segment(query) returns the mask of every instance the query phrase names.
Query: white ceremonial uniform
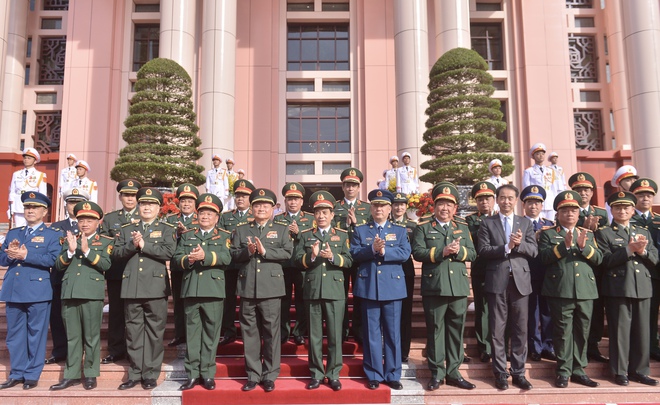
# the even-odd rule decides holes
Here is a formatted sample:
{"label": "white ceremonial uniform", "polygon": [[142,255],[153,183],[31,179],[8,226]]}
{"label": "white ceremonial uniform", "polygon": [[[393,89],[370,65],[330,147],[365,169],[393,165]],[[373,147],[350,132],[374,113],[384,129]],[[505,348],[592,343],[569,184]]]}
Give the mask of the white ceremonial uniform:
{"label": "white ceremonial uniform", "polygon": [[89,200],[93,202],[98,203],[98,187],[97,182],[92,180],[87,177],[81,178],[76,179],[71,183],[71,187],[79,188],[87,192],[90,197]]}
{"label": "white ceremonial uniform", "polygon": [[556,195],[563,190],[557,173],[549,166],[540,166],[536,164],[524,170],[522,187],[524,188],[530,185],[535,185],[543,187],[546,192],[546,198],[543,204],[541,216],[553,221],[555,217],[555,212],[553,205]]}
{"label": "white ceremonial uniform", "polygon": [[[224,212],[233,210],[236,208],[233,195],[228,192],[223,201],[224,208]],[[228,184],[233,184],[238,178],[238,173],[232,170],[225,170],[228,181]],[[252,183],[249,179],[248,181]],[[229,186],[228,188],[227,190],[229,190]]]}
{"label": "white ceremonial uniform", "polygon": [[384,183],[380,188],[384,190],[389,189],[389,185],[393,183],[395,187],[394,191],[398,191],[396,189],[398,185],[397,184],[397,174],[398,168],[392,168],[386,171],[386,173]]}
{"label": "white ceremonial uniform", "polygon": [[407,166],[398,167],[397,172],[397,192],[408,194],[418,193],[419,181],[417,169],[411,166]]}
{"label": "white ceremonial uniform", "polygon": [[26,222],[23,215],[24,211],[23,204],[21,200],[21,194],[28,191],[37,191],[47,196],[47,189],[46,174],[37,170],[33,167],[29,169],[23,168],[13,173],[12,179],[9,188],[9,203],[10,212],[8,213],[10,218],[12,213],[14,216],[14,227],[25,226]]}
{"label": "white ceremonial uniform", "polygon": [[212,168],[207,172],[206,183],[206,189],[208,193],[214,194],[220,198],[224,204],[224,200],[229,194],[229,190],[228,179],[226,169],[220,168]]}
{"label": "white ceremonial uniform", "polygon": [[61,196],[63,190],[67,190],[73,188],[73,183],[77,178],[77,171],[75,166],[68,166],[61,170],[59,186],[59,195]]}
{"label": "white ceremonial uniform", "polygon": [[489,179],[485,180],[489,182],[492,184],[497,188],[503,185],[509,184],[508,180],[504,179],[506,178],[498,177],[493,175]]}

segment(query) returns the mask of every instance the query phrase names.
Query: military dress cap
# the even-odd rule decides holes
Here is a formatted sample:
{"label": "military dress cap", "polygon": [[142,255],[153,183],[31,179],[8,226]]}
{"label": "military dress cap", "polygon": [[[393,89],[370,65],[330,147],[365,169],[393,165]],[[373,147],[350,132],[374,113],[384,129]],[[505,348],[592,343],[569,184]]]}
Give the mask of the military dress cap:
{"label": "military dress cap", "polygon": [[405,152],[401,155],[401,159],[406,158],[404,157],[408,157],[411,158],[411,154],[409,152]]}
{"label": "military dress cap", "polygon": [[558,157],[558,153],[556,152],[551,152],[548,157],[548,161],[550,161],[552,157]]}
{"label": "military dress cap", "polygon": [[494,159],[490,161],[489,166],[489,171],[493,169],[495,167],[502,167],[502,161],[499,159]]}
{"label": "military dress cap", "polygon": [[299,183],[295,182],[289,182],[291,183],[286,183],[282,190],[282,194],[285,198],[288,197],[296,197],[303,198],[305,192],[305,188]]}
{"label": "military dress cap", "polygon": [[245,171],[242,169],[240,169],[236,171],[236,173],[241,174],[245,174]]}
{"label": "military dress cap", "polygon": [[88,217],[100,220],[103,218],[103,212],[100,206],[94,202],[88,201],[82,201],[77,204],[74,208],[74,215],[76,219],[84,217]]}
{"label": "military dress cap", "polygon": [[432,193],[432,197],[434,202],[441,200],[445,200],[453,202],[454,204],[458,204],[459,195],[458,191],[456,187],[453,183],[447,182],[442,182],[433,187]]}
{"label": "military dress cap", "polygon": [[611,207],[617,205],[630,205],[635,206],[637,202],[637,199],[634,194],[626,191],[619,191],[613,193],[607,198],[607,202]]}
{"label": "military dress cap", "polygon": [[197,199],[199,195],[199,191],[198,191],[197,187],[190,183],[184,183],[179,186],[176,191],[176,198],[179,199],[187,197],[190,198]]}
{"label": "military dress cap", "polygon": [[389,161],[390,163],[394,161],[399,161],[399,159],[396,155],[392,155],[394,156],[391,156]]}
{"label": "military dress cap", "polygon": [[611,181],[611,185],[614,187],[618,187],[621,180],[631,177],[638,178],[637,171],[635,167],[631,165],[624,165],[617,170],[614,175]]}
{"label": "military dress cap", "polygon": [[477,197],[486,196],[491,196],[495,197],[496,188],[493,184],[487,181],[481,181],[472,186],[471,193],[472,198],[476,199]]}
{"label": "military dress cap", "polygon": [[64,190],[62,193],[64,200],[68,202],[76,202],[89,200],[90,197],[89,194],[86,190],[74,187],[74,188]]}
{"label": "military dress cap", "polygon": [[395,203],[406,203],[407,205],[408,199],[408,195],[404,193],[398,192],[397,193],[393,193],[393,197],[392,202]]}
{"label": "military dress cap", "polygon": [[391,204],[393,200],[394,196],[389,190],[375,189],[368,193],[368,198],[371,203],[384,204],[392,205]]}
{"label": "military dress cap", "polygon": [[226,163],[230,163],[234,164],[234,163],[233,159],[228,157],[226,160]]}
{"label": "military dress cap", "polygon": [[656,182],[651,179],[645,178],[640,178],[634,182],[631,186],[629,191],[635,194],[646,192],[656,195],[658,190],[658,186],[657,186]]}
{"label": "military dress cap", "polygon": [[234,194],[245,194],[250,195],[255,189],[254,185],[249,181],[247,180],[236,180],[233,186],[234,190]]}
{"label": "military dress cap", "polygon": [[117,192],[127,194],[136,194],[137,192],[142,186],[140,182],[136,180],[131,179],[127,179],[118,183],[116,188]]}
{"label": "military dress cap", "polygon": [[542,151],[545,152],[546,150],[546,146],[542,143],[537,143],[533,145],[532,146],[529,151],[529,155],[532,159],[536,152]]}
{"label": "military dress cap", "polygon": [[137,198],[138,202],[150,202],[159,204],[159,205],[163,203],[163,198],[161,192],[157,188],[151,187],[143,187],[138,190],[137,194]]}
{"label": "military dress cap", "polygon": [[340,178],[343,184],[343,182],[361,183],[363,180],[363,175],[361,171],[359,169],[351,167],[351,168],[346,169],[341,173]]}
{"label": "military dress cap", "polygon": [[38,151],[34,148],[28,147],[23,150],[22,155],[23,157],[28,156],[32,157],[36,160],[36,164],[40,162],[40,155]]}
{"label": "military dress cap", "polygon": [[520,195],[520,199],[524,202],[528,200],[534,200],[545,201],[546,197],[546,192],[544,188],[537,185],[531,185],[526,187],[522,190]]}
{"label": "military dress cap", "polygon": [[214,154],[212,157],[212,161],[215,160],[220,160],[218,161],[222,162],[222,158],[217,154]]}
{"label": "military dress cap", "polygon": [[314,193],[310,196],[309,203],[314,209],[319,208],[328,208],[332,210],[336,201],[334,197],[330,192],[323,190]]}
{"label": "military dress cap", "polygon": [[71,153],[69,153],[68,155],[67,153],[66,159],[74,159],[72,160],[77,161],[77,158],[75,154]]}
{"label": "military dress cap", "polygon": [[51,206],[51,200],[45,195],[35,191],[30,191],[28,192],[24,192],[21,196],[21,200],[24,206],[41,206],[47,208]]}
{"label": "military dress cap", "polygon": [[91,169],[89,164],[84,160],[78,160],[75,165],[76,168],[81,167],[85,168],[87,172],[91,172]]}
{"label": "military dress cap", "polygon": [[199,212],[200,209],[210,209],[218,213],[221,213],[223,209],[223,205],[221,199],[213,193],[206,193],[198,196],[196,203],[196,208]]}
{"label": "military dress cap", "polygon": [[258,188],[253,191],[250,195],[249,201],[251,205],[258,202],[267,202],[273,205],[277,204],[277,199],[276,194],[272,191],[268,189],[264,188]]}
{"label": "military dress cap", "polygon": [[580,188],[592,188],[592,189],[596,188],[596,183],[594,177],[588,173],[584,172],[577,172],[570,177],[568,181],[569,186],[573,189]]}
{"label": "military dress cap", "polygon": [[568,207],[573,207],[580,208],[581,196],[576,191],[570,190],[566,190],[559,193],[555,198],[553,205],[554,210],[557,211],[561,208]]}

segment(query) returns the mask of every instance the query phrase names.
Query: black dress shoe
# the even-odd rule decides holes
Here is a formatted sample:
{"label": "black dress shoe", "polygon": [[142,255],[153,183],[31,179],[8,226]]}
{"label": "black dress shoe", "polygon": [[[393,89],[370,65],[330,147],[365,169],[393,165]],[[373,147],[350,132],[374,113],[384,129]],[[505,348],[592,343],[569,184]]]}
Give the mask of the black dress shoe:
{"label": "black dress shoe", "polygon": [[368,389],[373,390],[378,389],[380,384],[379,381],[374,380],[370,380],[369,382],[368,380],[367,387]]}
{"label": "black dress shoe", "polygon": [[335,379],[337,380],[330,380],[329,383],[330,386],[333,391],[339,391],[342,389],[342,385],[339,379]]}
{"label": "black dress shoe", "polygon": [[206,390],[213,390],[216,388],[216,384],[214,378],[204,378],[206,379],[202,379],[201,384]]}
{"label": "black dress shoe", "polygon": [[307,384],[306,389],[310,390],[319,388],[321,383],[321,381],[317,379],[311,379],[309,383]]}
{"label": "black dress shoe", "polygon": [[257,382],[253,381],[248,381],[241,387],[242,391],[250,391],[254,389],[255,389],[258,384]]}
{"label": "black dress shoe", "polygon": [[194,379],[190,379],[186,380],[186,382],[179,387],[179,390],[182,391],[189,390],[195,387],[198,383],[198,379],[196,378]]}
{"label": "black dress shoe", "polygon": [[541,361],[542,359],[542,355],[536,352],[530,352],[529,354],[529,358],[533,361]]}
{"label": "black dress shoe", "polygon": [[112,355],[112,354],[103,358],[101,361],[102,364],[111,364],[116,362],[125,358],[125,354]]}
{"label": "black dress shoe", "polygon": [[495,383],[497,389],[502,390],[507,390],[509,387],[508,383],[507,378],[506,376],[499,376],[501,377],[497,377]]}
{"label": "black dress shoe", "polygon": [[387,384],[391,389],[398,390],[402,390],[403,388],[403,386],[400,381],[388,381]]}
{"label": "black dress shoe", "polygon": [[593,352],[588,351],[587,354],[587,358],[594,361],[604,363],[609,363],[609,358],[605,356],[604,356],[597,351]]}
{"label": "black dress shoe", "polygon": [[568,387],[568,377],[557,375],[555,381],[555,386],[559,388],[564,388]]}
{"label": "black dress shoe", "polygon": [[1,384],[0,385],[0,389],[5,389],[13,387],[24,382],[24,379],[13,379],[11,378]]}
{"label": "black dress shoe", "polygon": [[615,384],[622,386],[627,386],[629,385],[629,381],[627,376],[625,375],[615,375],[615,376],[614,380]]}
{"label": "black dress shoe", "polygon": [[38,380],[25,380],[23,384],[23,389],[26,390],[32,389],[38,386]]}
{"label": "black dress shoe", "polygon": [[656,386],[659,384],[658,380],[651,378],[648,376],[640,374],[632,373],[627,376],[630,381],[634,381],[643,384],[651,386]]}
{"label": "black dress shoe", "polygon": [[65,358],[52,356],[48,358],[46,358],[44,363],[47,364],[57,364],[57,363],[65,361]]}
{"label": "black dress shoe", "polygon": [[541,353],[541,357],[552,361],[557,361],[557,357],[554,351],[543,350]]}
{"label": "black dress shoe", "polygon": [[289,338],[284,336],[282,336],[281,339],[281,344],[284,344],[288,342]]}
{"label": "black dress shoe", "polygon": [[302,336],[294,336],[294,343],[299,346],[305,344],[305,338]]}
{"label": "black dress shoe", "polygon": [[186,341],[185,337],[179,337],[172,339],[168,344],[169,348],[170,347],[178,346],[179,344],[186,343]]}
{"label": "black dress shoe", "polygon": [[143,379],[141,382],[141,384],[142,388],[146,390],[153,389],[157,387],[157,380],[155,379]]}
{"label": "black dress shoe", "polygon": [[437,390],[440,386],[444,384],[444,380],[431,379],[427,385],[427,389],[430,391],[432,391]]}
{"label": "black dress shoe", "polygon": [[83,379],[83,387],[85,390],[89,390],[93,389],[97,387],[97,381],[96,377],[87,377]]}
{"label": "black dress shoe", "polygon": [[522,376],[512,376],[512,384],[517,387],[523,390],[531,390],[533,387],[531,383],[527,380],[525,376],[521,375]]}
{"label": "black dress shoe", "polygon": [[263,383],[262,384],[265,392],[272,392],[275,388],[275,386],[274,381],[270,380],[265,380],[261,382]]}
{"label": "black dress shoe", "polygon": [[470,390],[476,388],[476,386],[468,381],[460,377],[457,379],[455,379],[447,377],[446,380],[447,385],[457,387],[463,389]]}
{"label": "black dress shoe", "polygon": [[80,379],[64,379],[57,384],[50,386],[49,390],[54,391],[61,390],[77,385],[81,383]]}
{"label": "black dress shoe", "polygon": [[571,375],[570,380],[572,382],[589,387],[595,387],[599,386],[599,383],[592,380],[586,375]]}
{"label": "black dress shoe", "polygon": [[224,337],[220,340],[219,345],[222,346],[232,343],[236,340],[236,337]]}
{"label": "black dress shoe", "polygon": [[468,356],[466,355],[468,354],[464,354],[463,363],[470,363],[472,359]]}
{"label": "black dress shoe", "polygon": [[489,362],[491,358],[490,354],[486,352],[482,352],[480,355],[480,361],[484,363],[485,363]]}
{"label": "black dress shoe", "polygon": [[121,384],[120,385],[118,388],[120,390],[124,390],[133,388],[141,381],[135,380],[130,380],[130,379],[125,382]]}

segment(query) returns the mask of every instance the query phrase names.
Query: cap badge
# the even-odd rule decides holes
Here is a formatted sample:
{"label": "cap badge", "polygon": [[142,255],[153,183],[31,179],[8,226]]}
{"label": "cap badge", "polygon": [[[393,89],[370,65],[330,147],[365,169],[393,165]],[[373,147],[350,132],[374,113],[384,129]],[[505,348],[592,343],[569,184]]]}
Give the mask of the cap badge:
{"label": "cap badge", "polygon": [[538,193],[539,191],[538,187],[534,186],[531,188],[531,192],[534,193]]}
{"label": "cap badge", "polygon": [[381,191],[378,191],[376,194],[377,197],[382,197],[383,195]]}
{"label": "cap badge", "polygon": [[354,170],[350,170],[350,176],[356,176],[356,171]]}
{"label": "cap badge", "polygon": [[320,194],[317,196],[317,200],[319,201],[323,201],[324,199],[324,198],[322,194]]}
{"label": "cap badge", "polygon": [[402,197],[400,193],[397,193],[396,197],[397,199],[401,199]]}
{"label": "cap badge", "polygon": [[290,186],[290,190],[294,191],[298,189],[297,188],[295,184],[291,184]]}
{"label": "cap badge", "polygon": [[585,181],[586,179],[584,175],[585,174],[579,174],[577,178],[579,182],[580,181]]}
{"label": "cap badge", "polygon": [[127,186],[131,187],[135,186],[134,185],[133,181],[128,181]]}
{"label": "cap badge", "polygon": [[209,194],[209,196],[206,196],[205,201],[205,202],[210,203],[212,203],[212,198]]}
{"label": "cap badge", "polygon": [[188,185],[184,186],[184,192],[189,192],[191,191],[190,186],[186,186]]}
{"label": "cap badge", "polygon": [[448,187],[444,187],[443,190],[443,194],[451,194],[450,188]]}
{"label": "cap badge", "polygon": [[146,195],[151,196],[153,193],[151,189],[147,189],[145,192]]}
{"label": "cap badge", "polygon": [[618,197],[621,198],[625,197],[625,193],[622,191],[618,193]]}
{"label": "cap badge", "polygon": [[485,182],[481,184],[480,187],[481,190],[486,190],[488,188],[486,183]]}
{"label": "cap badge", "polygon": [[78,195],[79,193],[78,189],[74,188],[72,191],[73,196],[74,195]]}
{"label": "cap badge", "polygon": [[258,196],[264,196],[265,194],[265,192],[262,188],[262,190],[260,190],[258,194],[260,195]]}
{"label": "cap badge", "polygon": [[85,203],[83,206],[83,209],[86,210],[91,210],[91,205],[89,203]]}
{"label": "cap badge", "polygon": [[649,187],[649,182],[647,180],[643,180],[641,183],[641,186],[645,187]]}
{"label": "cap badge", "polygon": [[239,184],[239,187],[245,187],[245,182],[241,181]]}
{"label": "cap badge", "polygon": [[29,196],[29,198],[34,198],[37,196],[33,193],[30,193]]}
{"label": "cap badge", "polygon": [[572,200],[572,196],[571,193],[567,192],[566,191],[564,198],[566,200]]}

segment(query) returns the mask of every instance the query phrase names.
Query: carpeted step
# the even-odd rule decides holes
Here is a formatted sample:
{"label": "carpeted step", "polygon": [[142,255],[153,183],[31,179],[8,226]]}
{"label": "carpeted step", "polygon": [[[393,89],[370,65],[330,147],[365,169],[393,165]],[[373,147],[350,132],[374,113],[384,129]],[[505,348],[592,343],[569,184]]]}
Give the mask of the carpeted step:
{"label": "carpeted step", "polygon": [[[216,378],[246,378],[245,361],[242,356],[240,357],[231,357],[217,358],[216,363]],[[294,357],[281,357],[281,366],[280,377],[288,377],[305,378],[310,375],[307,356],[298,356]],[[346,377],[364,377],[362,357],[345,357],[343,360],[343,366],[339,376]]]}
{"label": "carpeted step", "polygon": [[[217,351],[217,356],[242,356],[244,352],[243,340],[239,339],[227,345],[219,345]],[[298,346],[291,341],[281,345],[281,352],[283,356],[288,356],[307,355],[309,350],[309,344],[306,338],[306,344]],[[345,341],[342,346],[342,351],[344,356],[362,354],[362,347],[353,341]],[[323,347],[323,352],[327,354],[327,340],[324,338]]]}

